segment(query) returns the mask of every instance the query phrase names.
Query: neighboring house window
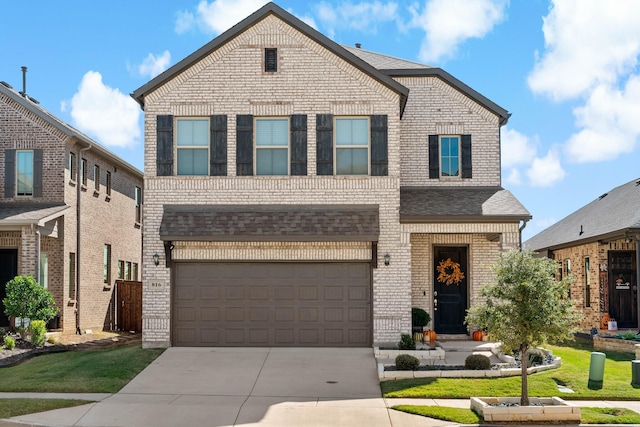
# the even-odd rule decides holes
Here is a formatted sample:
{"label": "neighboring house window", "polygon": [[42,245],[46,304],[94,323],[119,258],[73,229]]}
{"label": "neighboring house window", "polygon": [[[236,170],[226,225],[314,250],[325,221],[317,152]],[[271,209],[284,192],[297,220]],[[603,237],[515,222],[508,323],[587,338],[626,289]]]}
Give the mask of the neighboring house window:
{"label": "neighboring house window", "polygon": [[126,262],[125,267],[125,280],[131,280],[131,262]]}
{"label": "neighboring house window", "polygon": [[[570,277],[571,273],[571,261],[570,259],[566,259],[564,263],[565,265],[565,273],[566,277]],[[571,284],[569,284],[568,287],[568,297],[571,298]]]}
{"label": "neighboring house window", "polygon": [[99,191],[100,187],[100,168],[98,165],[94,165],[94,189],[97,191]]}
{"label": "neighboring house window", "polygon": [[124,262],[123,260],[119,260],[118,263],[117,271],[117,275],[118,279],[124,279]]}
{"label": "neighboring house window", "polygon": [[460,177],[460,138],[457,136],[440,136],[440,177]]}
{"label": "neighboring house window", "polygon": [[265,68],[265,72],[277,72],[277,48],[265,48],[265,57],[264,62]]}
{"label": "neighboring house window", "polygon": [[74,181],[76,180],[76,164],[75,153],[71,152],[69,154],[69,163],[68,167],[70,172],[70,179]]}
{"label": "neighboring house window", "polygon": [[132,263],[131,278],[131,280],[136,281],[138,280],[138,263]]}
{"label": "neighboring house window", "polygon": [[41,285],[46,289],[48,289],[48,253],[42,252],[40,254],[40,259],[39,280],[39,284]]}
{"label": "neighboring house window", "polygon": [[106,194],[110,196],[111,194],[112,180],[111,173],[112,172],[108,171],[106,173]]}
{"label": "neighboring house window", "polygon": [[256,142],[255,147],[256,175],[288,175],[289,171],[289,120],[272,118],[268,119],[261,118],[256,120],[255,126],[256,132],[255,138]]}
{"label": "neighboring house window", "polygon": [[81,171],[80,169],[81,177],[81,181],[82,185],[86,186],[87,184],[87,160],[83,158],[81,161]]}
{"label": "neighboring house window", "polygon": [[141,212],[142,198],[142,191],[140,187],[135,187],[135,192],[134,196],[135,200],[135,205],[136,211],[135,216],[135,220],[138,224],[142,222]]}
{"label": "neighboring house window", "polygon": [[369,171],[369,120],[366,118],[335,118],[335,167],[336,175],[368,175]]}
{"label": "neighboring house window", "polygon": [[33,196],[34,171],[34,162],[33,151],[16,151],[16,167],[17,189],[17,196]]}
{"label": "neighboring house window", "polygon": [[590,307],[590,298],[591,294],[590,283],[590,261],[589,257],[585,257],[584,260],[584,269],[585,291],[585,307]]}
{"label": "neighboring house window", "polygon": [[76,281],[76,253],[69,253],[69,280],[68,297],[71,299],[75,299]]}
{"label": "neighboring house window", "polygon": [[103,259],[104,257],[103,265],[104,263],[104,270],[103,275],[105,284],[109,284],[110,282],[111,270],[111,245],[105,243],[103,253],[104,251]]}
{"label": "neighboring house window", "polygon": [[209,119],[177,119],[177,175],[208,175],[209,167]]}

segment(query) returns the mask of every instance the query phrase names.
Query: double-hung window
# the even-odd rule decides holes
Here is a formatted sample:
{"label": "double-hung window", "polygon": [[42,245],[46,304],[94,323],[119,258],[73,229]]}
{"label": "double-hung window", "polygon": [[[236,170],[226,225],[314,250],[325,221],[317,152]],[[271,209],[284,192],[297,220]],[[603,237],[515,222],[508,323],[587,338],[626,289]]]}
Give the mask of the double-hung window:
{"label": "double-hung window", "polygon": [[203,175],[205,176],[209,174],[209,119],[177,119],[177,175]]}
{"label": "double-hung window", "polygon": [[369,175],[369,118],[335,118],[335,170],[337,175]]}
{"label": "double-hung window", "polygon": [[461,158],[460,153],[460,136],[440,136],[440,177],[460,177],[460,162]]}
{"label": "double-hung window", "polygon": [[255,169],[257,175],[289,175],[289,120],[285,118],[258,118],[256,122],[255,148],[256,152],[255,159],[256,164]]}
{"label": "double-hung window", "polygon": [[33,196],[34,172],[34,160],[33,151],[25,151],[16,151],[16,166],[17,188],[17,196]]}

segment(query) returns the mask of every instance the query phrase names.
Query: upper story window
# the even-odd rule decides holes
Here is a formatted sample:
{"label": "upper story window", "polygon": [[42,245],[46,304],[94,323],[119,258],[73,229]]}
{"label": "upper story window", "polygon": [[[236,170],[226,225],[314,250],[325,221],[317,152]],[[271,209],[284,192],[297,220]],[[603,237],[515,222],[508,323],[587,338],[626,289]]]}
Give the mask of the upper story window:
{"label": "upper story window", "polygon": [[111,195],[112,181],[111,173],[112,172],[108,171],[106,173],[106,183],[105,181],[106,189],[106,193],[109,197]]}
{"label": "upper story window", "polygon": [[97,191],[99,191],[100,187],[100,168],[98,165],[94,165],[94,189]]}
{"label": "upper story window", "polygon": [[86,186],[87,184],[87,173],[88,175],[87,166],[87,160],[83,158],[81,161],[80,170],[81,177],[81,181],[82,185]]}
{"label": "upper story window", "polygon": [[75,181],[76,177],[76,164],[75,153],[71,152],[69,154],[69,161],[68,168],[70,172],[70,179]]}
{"label": "upper story window", "polygon": [[460,138],[457,136],[440,136],[440,177],[460,177]]}
{"label": "upper story window", "polygon": [[335,167],[336,175],[368,175],[369,171],[369,122],[368,118],[335,118]]}
{"label": "upper story window", "polygon": [[142,221],[142,215],[141,209],[142,201],[142,190],[141,188],[136,186],[135,188],[135,192],[134,196],[135,200],[135,206],[136,210],[135,217],[135,222],[137,223],[141,223]]}
{"label": "upper story window", "polygon": [[18,196],[33,196],[34,172],[34,160],[33,151],[27,150],[24,151],[20,150],[16,152],[16,177],[17,181],[16,194]]}
{"label": "upper story window", "polygon": [[177,148],[177,175],[209,175],[209,119],[177,119],[177,140],[176,144]]}
{"label": "upper story window", "polygon": [[264,66],[265,72],[277,72],[278,65],[277,62],[277,48],[265,48],[264,53]]}
{"label": "upper story window", "polygon": [[255,152],[255,169],[257,175],[289,175],[289,120],[278,118],[256,119]]}

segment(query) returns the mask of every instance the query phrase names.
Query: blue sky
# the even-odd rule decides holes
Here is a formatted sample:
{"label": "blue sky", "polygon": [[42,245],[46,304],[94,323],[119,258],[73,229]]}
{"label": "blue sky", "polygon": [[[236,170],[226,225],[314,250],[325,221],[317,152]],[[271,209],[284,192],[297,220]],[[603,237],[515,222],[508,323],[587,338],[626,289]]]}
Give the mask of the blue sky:
{"label": "blue sky", "polygon": [[[502,132],[502,185],[513,192],[535,217],[523,232],[526,239],[613,188],[640,176],[638,139],[640,134],[640,71],[637,65],[640,53],[640,2],[635,0],[454,0],[380,1],[329,0],[307,1],[283,0],[277,3],[337,42],[348,45],[360,44],[365,49],[441,67],[513,114]],[[21,66],[27,66],[27,92],[46,109],[77,128],[142,170],[143,166],[142,110],[127,95],[266,3],[262,0],[207,0],[65,1],[47,2],[24,0],[4,3],[0,20],[1,59],[0,79],[22,90]]]}

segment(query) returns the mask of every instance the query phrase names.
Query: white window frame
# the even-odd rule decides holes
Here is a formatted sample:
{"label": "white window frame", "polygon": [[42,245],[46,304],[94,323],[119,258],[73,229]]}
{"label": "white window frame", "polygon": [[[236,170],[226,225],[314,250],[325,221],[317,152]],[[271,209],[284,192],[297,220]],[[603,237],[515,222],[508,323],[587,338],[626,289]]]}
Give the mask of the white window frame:
{"label": "white window frame", "polygon": [[[439,174],[441,179],[448,179],[455,180],[462,179],[462,156],[461,135],[438,135],[439,169]],[[452,176],[443,174],[443,162],[444,156],[442,147],[442,143],[444,138],[457,138],[458,152],[457,156],[458,160],[458,166],[457,175]],[[451,158],[453,156],[447,156],[447,158]]]}
{"label": "white window frame", "polygon": [[[290,176],[290,170],[291,161],[290,136],[290,117],[276,116],[271,117],[254,117],[253,142],[254,140],[253,149],[253,166],[256,176]],[[271,120],[286,121],[287,125],[287,131],[286,135],[287,139],[286,145],[270,145],[258,146],[257,129],[257,123],[260,121],[266,121]],[[258,151],[263,150],[272,150],[275,149],[287,149],[287,170],[286,174],[258,174]]]}
{"label": "white window frame", "polygon": [[39,284],[43,286],[46,289],[48,289],[48,267],[49,263],[48,262],[49,258],[47,252],[40,252],[39,273]]}
{"label": "white window frame", "polygon": [[[175,170],[174,172],[176,176],[209,176],[210,172],[210,119],[207,117],[190,117],[179,117],[175,119],[174,146]],[[197,150],[206,150],[207,154],[207,169],[206,174],[199,174],[195,175],[191,174],[179,174],[179,160],[178,155],[180,150]],[[206,136],[207,140],[206,145],[178,145],[179,131],[179,125],[181,121],[199,121],[206,122],[208,131],[207,130]]]}
{"label": "white window frame", "polygon": [[[16,197],[33,197],[34,189],[34,178],[35,174],[34,159],[34,150],[16,150],[15,156],[15,191]],[[20,169],[20,165],[19,158],[21,153],[29,153],[31,156],[31,188],[29,193],[20,194],[19,190],[20,188],[19,183]]]}
{"label": "white window frame", "polygon": [[[370,176],[371,172],[371,129],[370,116],[334,116],[333,121],[333,168],[335,176]],[[367,172],[364,174],[348,174],[338,173],[338,160],[337,149],[367,149]],[[367,133],[367,144],[339,145],[337,143],[338,136],[337,123],[341,120],[366,120],[367,126],[366,125]]]}

